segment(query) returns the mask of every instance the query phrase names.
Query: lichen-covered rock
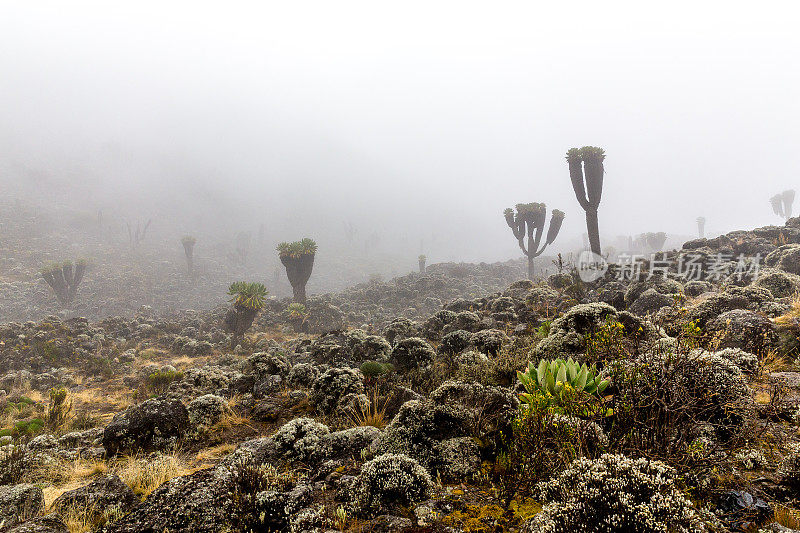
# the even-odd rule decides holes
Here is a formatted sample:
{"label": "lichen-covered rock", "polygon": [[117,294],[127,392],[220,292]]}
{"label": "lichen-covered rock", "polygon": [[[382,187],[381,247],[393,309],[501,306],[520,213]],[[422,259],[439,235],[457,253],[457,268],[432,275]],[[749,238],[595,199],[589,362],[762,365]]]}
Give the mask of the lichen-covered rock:
{"label": "lichen-covered rock", "polygon": [[333,414],[339,406],[340,399],[349,394],[364,394],[363,376],[359,370],[348,368],[331,368],[316,378],[312,386],[310,399],[313,406],[322,414]]}
{"label": "lichen-covered rock", "polygon": [[422,327],[422,333],[426,339],[433,341],[439,340],[442,336],[443,329],[455,319],[456,313],[449,310],[443,309],[430,316],[424,323]]}
{"label": "lichen-covered rock", "polygon": [[637,533],[654,533],[666,531],[685,533],[700,533],[706,531],[703,521],[689,498],[679,490],[677,471],[663,463],[646,459],[631,459],[621,455],[606,454],[595,460],[577,459],[565,470],[549,481],[539,484],[537,490],[539,497],[547,502],[540,513],[522,529],[529,533],[553,533],[571,531],[592,531],[598,533],[614,533],[622,531]]}
{"label": "lichen-covered rock", "polygon": [[637,315],[642,316],[653,314],[662,308],[673,305],[675,301],[675,295],[661,293],[652,288],[649,288],[642,293],[638,297],[629,307],[630,312]]}
{"label": "lichen-covered rock", "polygon": [[265,352],[258,352],[251,355],[246,361],[246,370],[254,374],[257,381],[271,375],[278,375],[285,377],[291,367],[285,355],[279,353]]}
{"label": "lichen-covered rock", "polygon": [[197,428],[209,428],[218,422],[222,416],[226,406],[226,402],[222,397],[212,394],[207,394],[197,398],[191,402],[187,407],[190,423]]}
{"label": "lichen-covered rock", "polygon": [[345,318],[344,314],[340,308],[332,303],[319,298],[310,298],[306,303],[308,315],[304,324],[310,334],[320,334],[343,329],[345,325]]}
{"label": "lichen-covered rock", "polygon": [[280,428],[272,437],[277,454],[282,458],[291,462],[296,461],[306,463],[313,463],[321,459],[324,455],[324,441],[330,432],[327,426],[309,418],[296,418]]}
{"label": "lichen-covered rock", "polygon": [[770,291],[775,298],[779,298],[790,297],[794,294],[800,291],[800,276],[776,269],[764,269],[759,274],[757,278],[752,284],[754,286],[764,288]]}
{"label": "lichen-covered rock", "polygon": [[410,457],[400,454],[384,454],[364,464],[354,486],[353,497],[353,505],[361,512],[365,514],[397,506],[407,506],[427,499],[432,492],[433,486],[430,475],[422,466]]}
{"label": "lichen-covered rock", "polygon": [[159,487],[125,516],[107,525],[102,529],[102,533],[131,533],[173,531],[179,531],[189,533],[202,533],[212,531],[221,531],[231,523],[231,517],[234,511],[231,495],[233,489],[231,469],[223,467],[203,469],[190,475],[173,478]]}
{"label": "lichen-covered rock", "polygon": [[357,329],[344,332],[344,347],[350,356],[350,360],[356,363],[366,361],[383,361],[388,358],[392,350],[392,346],[387,340],[380,336],[366,334],[363,330]]}
{"label": "lichen-covered rock", "polygon": [[[560,309],[564,298],[558,291],[553,288],[545,286],[538,286],[531,289],[525,297],[524,302],[527,307],[540,311],[548,310],[551,311],[556,311]],[[569,283],[571,285],[571,278]]]}
{"label": "lichen-covered rock", "polygon": [[461,330],[472,332],[478,331],[481,327],[481,318],[474,312],[465,310],[457,313],[454,319],[444,327],[443,332],[448,334],[450,331]]}
{"label": "lichen-covered rock", "polygon": [[31,519],[10,527],[2,529],[3,533],[69,533],[69,529],[60,516],[54,513]]}
{"label": "lichen-covered rock", "polygon": [[44,511],[44,495],[42,489],[36,485],[28,484],[19,484],[15,485],[10,485],[0,486],[0,523],[7,526],[14,525],[36,516]]}
{"label": "lichen-covered rock", "polygon": [[628,306],[632,306],[644,293],[650,290],[662,295],[676,296],[682,294],[684,289],[682,284],[674,280],[660,276],[653,276],[652,278],[640,281],[636,281],[630,284],[625,294],[625,301]]}
{"label": "lichen-covered rock", "polygon": [[686,314],[683,318],[689,321],[693,321],[700,327],[705,327],[709,322],[725,312],[737,309],[744,309],[754,311],[760,311],[767,303],[775,301],[772,293],[767,289],[750,285],[745,287],[729,286],[723,292],[705,294],[693,305],[689,307]]}
{"label": "lichen-covered rock", "polygon": [[293,386],[306,388],[310,388],[319,374],[319,370],[317,366],[309,363],[299,363],[293,366],[292,366],[287,376],[287,382]]}
{"label": "lichen-covered rock", "polygon": [[64,515],[69,508],[84,509],[93,515],[93,519],[99,518],[103,513],[114,510],[123,514],[131,510],[140,501],[134,493],[116,474],[103,476],[80,488],[65,492],[52,503],[51,508]]}
{"label": "lichen-covered rock", "polygon": [[770,253],[763,259],[766,266],[777,268],[793,274],[800,274],[800,244],[787,244],[782,246]]}
{"label": "lichen-covered rock", "polygon": [[684,289],[685,294],[689,296],[695,297],[712,290],[713,286],[710,282],[702,280],[690,280],[685,284]]}
{"label": "lichen-covered rock", "polygon": [[617,312],[615,308],[605,303],[578,304],[568,310],[564,315],[554,320],[551,324],[549,334],[537,344],[534,350],[534,355],[538,358],[551,358],[575,356],[585,349],[586,336],[598,330],[605,322],[616,318]]}
{"label": "lichen-covered rock", "polygon": [[428,342],[421,338],[417,337],[410,337],[400,341],[396,344],[391,356],[391,361],[398,370],[410,370],[415,368],[427,366],[435,359],[436,354],[433,348]]}
{"label": "lichen-covered rock", "polygon": [[149,452],[163,450],[174,447],[186,434],[190,424],[188,412],[186,408],[179,400],[170,398],[154,398],[127,409],[123,413],[118,413],[106,427],[103,434],[103,445],[109,456],[125,453],[135,453],[139,451]]}
{"label": "lichen-covered rock", "polygon": [[394,345],[401,340],[407,338],[417,336],[420,332],[420,327],[416,322],[404,317],[400,317],[393,320],[387,325],[382,334],[386,339],[389,342]]}
{"label": "lichen-covered rock", "polygon": [[791,451],[781,462],[777,471],[778,478],[782,484],[795,489],[800,488],[800,452],[796,449]]}
{"label": "lichen-covered rock", "polygon": [[720,348],[738,348],[756,354],[762,354],[778,344],[779,338],[774,324],[767,318],[755,312],[742,309],[737,309],[723,313],[707,325],[709,330],[719,335],[718,344]]}

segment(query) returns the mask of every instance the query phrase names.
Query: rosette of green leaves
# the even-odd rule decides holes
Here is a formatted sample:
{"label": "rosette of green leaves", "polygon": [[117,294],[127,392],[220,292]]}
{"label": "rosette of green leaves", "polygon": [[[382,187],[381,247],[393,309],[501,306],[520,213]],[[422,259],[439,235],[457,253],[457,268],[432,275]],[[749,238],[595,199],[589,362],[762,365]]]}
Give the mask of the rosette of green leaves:
{"label": "rosette of green leaves", "polygon": [[230,284],[228,291],[228,295],[232,296],[231,301],[236,307],[242,307],[253,310],[260,310],[264,305],[264,300],[267,294],[266,287],[260,283],[251,283],[240,281]]}
{"label": "rosette of green leaves", "polygon": [[542,359],[537,366],[531,361],[526,372],[517,372],[519,379],[527,391],[520,394],[521,402],[528,405],[534,404],[534,396],[544,396],[556,402],[561,402],[566,391],[574,391],[591,395],[602,393],[609,386],[610,381],[601,377],[595,366],[580,365],[571,358],[567,360],[557,359],[550,361]]}

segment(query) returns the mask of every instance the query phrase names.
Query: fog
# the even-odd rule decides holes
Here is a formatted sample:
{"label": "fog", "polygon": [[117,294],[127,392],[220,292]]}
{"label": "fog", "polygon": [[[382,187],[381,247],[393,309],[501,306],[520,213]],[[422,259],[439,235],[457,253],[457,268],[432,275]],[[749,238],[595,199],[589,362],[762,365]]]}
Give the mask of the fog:
{"label": "fog", "polygon": [[799,185],[795,151],[800,142],[800,73],[796,58],[800,37],[784,3],[761,2],[751,10],[714,2],[672,2],[664,10],[647,3],[415,2],[118,3],[117,2],[4,2],[0,10],[0,175],[5,198],[94,212],[123,221],[154,219],[154,228],[165,235],[194,233],[210,241],[264,226],[270,242],[312,237],[320,243],[320,254],[344,241],[344,223],[352,223],[360,240],[377,232],[385,252],[402,259],[397,270],[411,270],[420,251],[432,260],[499,261],[521,256],[501,213],[518,202],[542,202],[567,214],[555,251],[577,249],[586,221],[570,185],[564,154],[572,146],[595,145],[606,149],[606,175],[600,214],[602,240],[649,231],[666,231],[679,242],[696,234],[695,217],[706,216],[708,235],[779,222],[768,205],[771,194]]}

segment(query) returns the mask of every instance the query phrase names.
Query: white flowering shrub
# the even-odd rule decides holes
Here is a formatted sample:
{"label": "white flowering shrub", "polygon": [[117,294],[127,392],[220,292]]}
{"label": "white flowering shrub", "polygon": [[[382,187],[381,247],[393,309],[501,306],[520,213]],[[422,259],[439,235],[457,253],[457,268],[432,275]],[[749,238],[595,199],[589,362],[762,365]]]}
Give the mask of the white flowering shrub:
{"label": "white flowering shrub", "polygon": [[222,397],[211,394],[207,394],[197,398],[188,404],[187,409],[190,421],[195,427],[210,427],[219,421],[226,407],[226,402]]}
{"label": "white flowering shrub", "polygon": [[795,488],[800,488],[800,450],[795,449],[784,458],[779,467],[777,473],[782,484]]}
{"label": "white flowering shrub", "polygon": [[309,418],[302,417],[292,420],[280,428],[272,437],[277,454],[288,461],[313,462],[323,457],[325,439],[330,432],[327,426]]}
{"label": "white flowering shrub", "polygon": [[288,373],[287,380],[290,385],[299,387],[310,388],[319,374],[318,368],[314,365],[309,363],[298,363],[291,367]]}
{"label": "white flowering shrub", "polygon": [[466,411],[453,405],[441,405],[428,400],[411,400],[403,404],[398,413],[376,441],[371,445],[370,452],[376,455],[390,453],[407,454],[436,474],[443,465],[443,460],[437,453],[438,442],[449,439],[468,436],[469,418]]}
{"label": "white flowering shrub", "polygon": [[[719,351],[713,352],[713,354],[729,361],[739,367],[742,372],[746,374],[754,374],[758,373],[759,363],[758,357],[751,353],[739,348],[726,348]],[[710,353],[699,350],[694,353],[708,355]]]}
{"label": "white flowering shrub", "polygon": [[433,348],[428,342],[421,338],[417,337],[411,337],[399,341],[392,351],[391,357],[391,361],[398,370],[410,370],[415,368],[427,366],[435,359],[436,354]]}
{"label": "white flowering shrub", "polygon": [[384,454],[364,464],[354,484],[353,491],[353,505],[360,513],[367,513],[383,509],[387,506],[396,505],[408,506],[426,499],[430,497],[433,486],[429,472],[416,461],[405,455],[399,454]]}
{"label": "white flowering shrub", "polygon": [[524,530],[530,533],[590,532],[597,533],[615,533],[619,532],[638,533],[690,533],[707,531],[702,518],[686,495],[677,488],[675,470],[661,462],[644,459],[633,459],[620,455],[606,454],[595,460],[579,459],[570,464],[565,471],[537,487],[538,497],[548,502],[537,516],[527,524]]}
{"label": "white flowering shrub", "polygon": [[331,414],[335,412],[341,399],[351,393],[360,394],[364,393],[363,375],[359,370],[345,367],[336,367],[328,370],[315,379],[312,386],[310,398],[311,402],[321,414]]}
{"label": "white flowering shrub", "polygon": [[754,449],[750,449],[739,452],[735,456],[735,460],[746,470],[757,470],[766,467],[768,463],[764,455],[760,450]]}
{"label": "white flowering shrub", "polygon": [[324,506],[319,505],[311,507],[307,507],[301,510],[292,516],[289,521],[290,529],[290,533],[320,533],[328,529],[330,520],[326,516]]}

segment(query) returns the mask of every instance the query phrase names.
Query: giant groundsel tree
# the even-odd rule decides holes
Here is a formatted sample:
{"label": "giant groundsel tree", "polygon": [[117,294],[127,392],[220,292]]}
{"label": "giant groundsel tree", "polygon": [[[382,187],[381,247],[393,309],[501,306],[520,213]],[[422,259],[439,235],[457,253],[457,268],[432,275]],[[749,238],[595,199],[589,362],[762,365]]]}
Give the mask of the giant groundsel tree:
{"label": "giant groundsel tree", "polygon": [[787,220],[792,217],[793,203],[795,196],[795,190],[787,190],[770,198],[770,203],[775,214]]}
{"label": "giant groundsel tree", "polygon": [[[532,281],[534,273],[534,258],[542,254],[546,247],[554,242],[560,230],[564,217],[564,213],[556,208],[552,212],[549,226],[544,244],[540,243],[546,220],[546,206],[542,203],[516,204],[516,213],[510,207],[504,210],[505,219],[518,242],[519,247],[528,258],[528,276]],[[525,241],[527,236],[527,246]]]}
{"label": "giant groundsel tree", "polygon": [[306,238],[290,243],[284,242],[280,243],[277,248],[281,262],[284,266],[289,280],[293,290],[293,298],[296,303],[304,304],[306,301],[306,285],[312,272],[317,248],[317,244],[311,239]]}
{"label": "giant groundsel tree", "polygon": [[87,267],[87,262],[84,260],[78,260],[74,264],[70,261],[46,266],[41,271],[42,277],[54,292],[57,299],[64,308],[69,308],[73,302]]}
{"label": "giant groundsel tree", "polygon": [[232,334],[231,346],[235,347],[246,331],[250,328],[258,313],[263,307],[267,291],[264,285],[260,283],[251,283],[241,281],[232,283],[229,287],[228,294],[231,298],[232,308],[228,310],[224,318],[225,330]]}
{"label": "giant groundsel tree", "polygon": [[598,219],[598,208],[601,200],[604,174],[604,164],[605,154],[602,148],[587,146],[580,148],[573,148],[568,151],[566,157],[568,164],[570,177],[577,200],[585,212],[590,249],[594,254],[601,254]]}

